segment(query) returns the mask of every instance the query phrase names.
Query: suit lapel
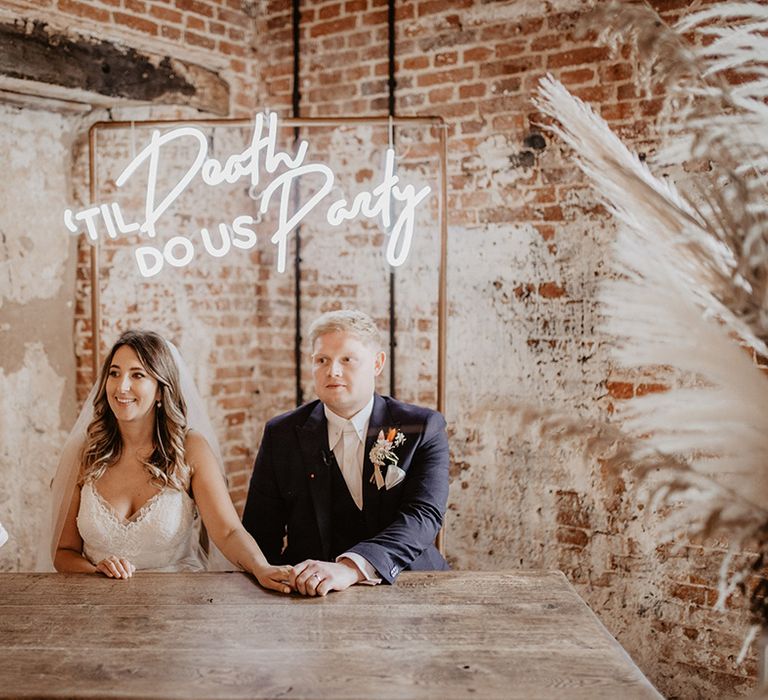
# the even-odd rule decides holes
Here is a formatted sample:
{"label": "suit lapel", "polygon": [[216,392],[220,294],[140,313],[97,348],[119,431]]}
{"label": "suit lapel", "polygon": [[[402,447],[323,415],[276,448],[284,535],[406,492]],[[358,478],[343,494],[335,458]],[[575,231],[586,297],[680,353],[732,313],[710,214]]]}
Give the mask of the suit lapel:
{"label": "suit lapel", "polygon": [[313,504],[320,538],[325,558],[329,556],[331,540],[331,469],[334,465],[333,456],[329,448],[327,426],[322,403],[318,403],[303,426],[297,426],[297,437],[302,456],[302,462]]}
{"label": "suit lapel", "polygon": [[[380,502],[383,489],[379,490],[373,480],[374,468],[369,456],[380,430],[385,430],[391,427],[397,427],[393,422],[385,400],[379,395],[375,393],[373,407],[370,419],[364,451],[363,472],[363,507],[365,520],[369,531],[374,532],[378,531]],[[386,467],[382,471],[382,476],[386,476]]]}

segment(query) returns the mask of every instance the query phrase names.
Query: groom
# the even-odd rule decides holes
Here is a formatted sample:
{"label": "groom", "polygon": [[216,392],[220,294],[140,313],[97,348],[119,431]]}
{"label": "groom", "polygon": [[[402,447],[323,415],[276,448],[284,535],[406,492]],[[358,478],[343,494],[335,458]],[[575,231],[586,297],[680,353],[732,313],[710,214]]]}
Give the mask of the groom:
{"label": "groom", "polygon": [[383,370],[385,358],[378,329],[372,319],[361,311],[333,311],[319,317],[309,328],[314,386],[318,399],[267,422],[250,484],[243,520],[270,562],[294,564],[290,585],[301,594],[312,596],[343,590],[356,583],[393,582],[402,570],[443,570],[449,567],[433,545],[444,515],[448,493],[449,452],[444,419],[438,412],[375,394],[375,379]]}

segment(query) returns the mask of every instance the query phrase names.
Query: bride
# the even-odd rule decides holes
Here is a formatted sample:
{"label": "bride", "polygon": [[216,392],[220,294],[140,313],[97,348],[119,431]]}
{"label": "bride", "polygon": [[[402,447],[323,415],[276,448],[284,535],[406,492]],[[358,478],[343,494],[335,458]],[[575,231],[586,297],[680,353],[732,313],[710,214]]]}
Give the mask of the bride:
{"label": "bride", "polygon": [[244,529],[231,502],[217,456],[218,446],[191,378],[176,349],[155,332],[128,331],[119,338],[105,360],[101,374],[65,447],[54,483],[53,564],[59,572],[99,573],[115,579],[129,579],[136,570],[171,571],[202,571],[206,566],[206,555],[200,544],[199,515],[210,538],[229,561],[254,575],[263,587],[287,593],[290,567],[271,566],[252,537]]}

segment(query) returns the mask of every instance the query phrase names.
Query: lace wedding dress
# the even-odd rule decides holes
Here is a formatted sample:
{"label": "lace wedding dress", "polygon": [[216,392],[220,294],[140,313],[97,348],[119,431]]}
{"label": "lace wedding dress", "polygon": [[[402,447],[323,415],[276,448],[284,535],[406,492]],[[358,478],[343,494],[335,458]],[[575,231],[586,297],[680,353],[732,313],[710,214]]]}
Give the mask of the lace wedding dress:
{"label": "lace wedding dress", "polygon": [[128,520],[117,514],[114,509],[98,492],[92,482],[87,482],[82,486],[77,524],[83,543],[83,552],[93,564],[113,554],[127,559],[135,565],[137,570],[166,571],[200,571],[205,569],[205,564],[200,552],[199,537],[199,519],[195,503],[187,493],[167,487],[151,498],[135,513]]}

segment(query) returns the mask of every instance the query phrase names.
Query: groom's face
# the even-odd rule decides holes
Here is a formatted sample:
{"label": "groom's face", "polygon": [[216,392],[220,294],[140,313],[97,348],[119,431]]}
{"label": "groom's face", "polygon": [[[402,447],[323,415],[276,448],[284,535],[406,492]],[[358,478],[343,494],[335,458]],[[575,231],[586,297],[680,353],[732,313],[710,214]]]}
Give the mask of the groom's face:
{"label": "groom's face", "polygon": [[382,371],[385,359],[384,353],[377,350],[350,333],[339,331],[333,331],[317,337],[314,344],[312,358],[314,385],[318,398],[340,417],[349,418],[359,411],[368,403],[375,389],[375,379]]}

